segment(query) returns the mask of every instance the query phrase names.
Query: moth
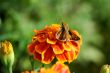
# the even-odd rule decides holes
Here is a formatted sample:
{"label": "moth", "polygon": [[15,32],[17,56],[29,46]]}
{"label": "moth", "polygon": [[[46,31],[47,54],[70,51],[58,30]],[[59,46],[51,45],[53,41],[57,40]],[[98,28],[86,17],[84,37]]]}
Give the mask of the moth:
{"label": "moth", "polygon": [[68,41],[73,41],[71,40],[76,41],[80,40],[80,37],[79,37],[70,30],[67,24],[63,23],[62,23],[60,29],[61,30],[58,30],[57,34],[56,32],[56,39],[57,39],[61,41],[67,42]]}

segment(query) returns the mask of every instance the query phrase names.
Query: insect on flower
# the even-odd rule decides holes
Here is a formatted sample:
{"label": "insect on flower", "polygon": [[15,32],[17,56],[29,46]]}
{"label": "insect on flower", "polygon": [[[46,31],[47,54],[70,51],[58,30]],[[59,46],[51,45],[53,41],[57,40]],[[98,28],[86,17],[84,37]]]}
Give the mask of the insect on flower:
{"label": "insect on flower", "polygon": [[47,64],[51,63],[54,58],[55,58],[59,59],[57,60],[63,63],[65,62],[69,62],[69,63],[76,59],[80,50],[80,47],[82,43],[82,39],[80,34],[75,30],[70,30],[68,26],[67,25],[62,23],[62,25],[56,24],[52,24],[51,26],[47,26],[43,29],[39,30],[36,30],[35,34],[32,39],[32,41],[28,46],[28,50],[30,55],[33,55],[33,58],[36,60],[38,60],[42,62],[43,63]]}
{"label": "insect on flower", "polygon": [[61,41],[67,42],[68,41],[73,41],[71,40],[76,41],[80,40],[80,38],[70,30],[67,24],[63,23],[62,24],[59,31],[56,33],[56,39],[60,40]]}

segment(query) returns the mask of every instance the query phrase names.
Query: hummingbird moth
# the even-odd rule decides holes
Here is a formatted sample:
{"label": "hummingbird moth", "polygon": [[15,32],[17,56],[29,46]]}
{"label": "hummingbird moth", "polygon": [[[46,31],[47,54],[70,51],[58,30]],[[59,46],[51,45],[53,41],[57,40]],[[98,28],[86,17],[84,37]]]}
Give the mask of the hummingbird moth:
{"label": "hummingbird moth", "polygon": [[70,30],[67,24],[62,23],[62,24],[59,31],[56,33],[56,39],[60,40],[61,41],[67,41],[65,42],[69,41],[73,41],[71,40],[76,41],[80,40],[80,37],[79,37]]}

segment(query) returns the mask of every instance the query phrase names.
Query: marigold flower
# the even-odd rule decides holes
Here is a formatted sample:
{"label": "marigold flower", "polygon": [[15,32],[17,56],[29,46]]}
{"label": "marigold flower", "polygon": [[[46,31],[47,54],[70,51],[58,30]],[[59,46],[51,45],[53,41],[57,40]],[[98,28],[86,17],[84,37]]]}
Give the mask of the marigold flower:
{"label": "marigold flower", "polygon": [[25,71],[21,73],[70,73],[69,67],[67,65],[63,64],[60,62],[56,62],[56,64],[54,64],[51,68],[47,68],[47,69],[43,67],[44,68],[42,68],[38,71],[36,72],[32,70],[33,71]]}
{"label": "marigold flower", "polygon": [[82,41],[81,37],[77,31],[73,30],[72,31],[71,35],[72,34],[78,35],[77,36],[81,39],[77,41],[74,41],[74,40],[63,42],[65,41],[61,41],[57,39],[56,38],[56,34],[60,29],[61,26],[57,24],[54,24],[50,26],[46,26],[43,30],[35,30],[35,34],[32,39],[32,41],[28,46],[28,48],[29,54],[34,56],[34,59],[36,59],[46,64],[48,64],[56,57],[59,61],[64,62],[68,61],[69,63],[73,61],[73,60],[77,58],[80,48],[80,46],[82,42]]}
{"label": "marigold flower", "polygon": [[41,68],[39,72],[37,73],[70,73],[69,67],[65,65],[60,62],[58,62],[51,67],[52,68],[44,69],[46,68]]}

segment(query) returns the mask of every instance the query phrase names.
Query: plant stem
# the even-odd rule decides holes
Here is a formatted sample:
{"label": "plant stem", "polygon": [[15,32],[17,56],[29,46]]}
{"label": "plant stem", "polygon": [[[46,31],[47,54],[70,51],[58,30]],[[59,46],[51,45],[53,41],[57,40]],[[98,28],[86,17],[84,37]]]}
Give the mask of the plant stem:
{"label": "plant stem", "polygon": [[6,69],[6,73],[12,73],[12,66],[8,67],[7,65]]}

